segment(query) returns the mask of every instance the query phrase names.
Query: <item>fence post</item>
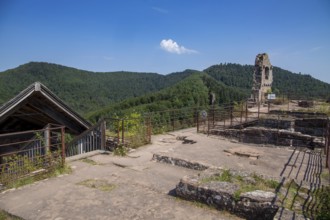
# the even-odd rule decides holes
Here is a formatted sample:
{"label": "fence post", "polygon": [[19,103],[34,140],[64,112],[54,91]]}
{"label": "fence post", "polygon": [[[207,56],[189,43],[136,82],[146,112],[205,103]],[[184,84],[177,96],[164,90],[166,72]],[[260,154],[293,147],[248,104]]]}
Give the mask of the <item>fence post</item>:
{"label": "fence post", "polygon": [[148,140],[150,144],[151,142],[152,128],[151,117],[149,114],[148,121]]}
{"label": "fence post", "polygon": [[212,105],[212,125],[214,129],[215,121],[215,112],[214,105]]}
{"label": "fence post", "polygon": [[[326,168],[329,168],[330,158],[330,152],[329,154],[330,148],[329,140],[330,136],[330,133],[329,133],[327,138],[328,140],[325,146],[326,150]],[[330,168],[329,171],[330,173]]]}
{"label": "fence post", "polygon": [[117,120],[117,133],[118,145],[120,141],[120,119],[114,119]]}
{"label": "fence post", "polygon": [[245,122],[247,122],[248,112],[248,101],[246,101],[245,115]]}
{"label": "fence post", "polygon": [[174,116],[174,112],[173,110],[171,116],[172,114],[172,131],[176,130],[175,129]]}
{"label": "fence post", "polygon": [[230,109],[230,126],[232,126],[233,120],[233,106],[231,106]]}
{"label": "fence post", "polygon": [[124,123],[124,119],[122,119],[122,144],[124,144],[124,134],[125,130],[124,126],[125,124]]}
{"label": "fence post", "polygon": [[240,123],[242,126],[242,122],[243,118],[242,120],[243,116],[243,109],[244,107],[242,102],[241,101],[241,106],[240,119]]}
{"label": "fence post", "polygon": [[197,130],[197,134],[199,131],[199,114],[197,110],[195,112],[196,116]]}
{"label": "fence post", "polygon": [[207,132],[208,137],[209,136],[210,130],[210,118],[208,113],[207,118],[207,127],[208,125],[207,129],[208,127]]}
{"label": "fence post", "polygon": [[106,122],[104,119],[103,122],[101,124],[101,150],[105,150],[106,140]]}
{"label": "fence post", "polygon": [[49,124],[45,127],[44,134],[44,146],[41,147],[44,147],[45,151],[45,153],[46,155],[49,151],[50,153],[50,146],[51,144],[50,137],[51,139],[50,134],[50,124]]}
{"label": "fence post", "polygon": [[63,126],[61,129],[61,135],[62,153],[61,151],[62,157],[62,166],[64,166],[65,162],[65,129]]}

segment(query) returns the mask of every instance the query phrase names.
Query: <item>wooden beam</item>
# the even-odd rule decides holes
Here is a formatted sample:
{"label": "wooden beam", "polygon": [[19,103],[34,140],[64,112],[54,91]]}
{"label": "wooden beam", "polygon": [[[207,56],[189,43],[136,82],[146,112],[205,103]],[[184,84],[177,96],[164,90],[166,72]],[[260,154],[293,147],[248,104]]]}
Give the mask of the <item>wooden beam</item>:
{"label": "wooden beam", "polygon": [[36,99],[33,99],[29,104],[36,108],[41,112],[42,112],[53,119],[59,124],[63,125],[75,133],[80,133],[84,131],[86,129],[81,126],[77,125],[78,124],[73,122],[75,121],[65,116],[67,114],[59,112],[56,108],[57,107],[53,108],[50,107],[50,103],[43,102],[43,103]]}

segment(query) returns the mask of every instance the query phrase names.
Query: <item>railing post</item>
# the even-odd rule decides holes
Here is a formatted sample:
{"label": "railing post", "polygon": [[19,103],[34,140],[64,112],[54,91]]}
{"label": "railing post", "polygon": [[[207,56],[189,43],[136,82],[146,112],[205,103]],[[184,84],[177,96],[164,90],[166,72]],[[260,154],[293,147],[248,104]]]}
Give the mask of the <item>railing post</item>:
{"label": "railing post", "polygon": [[175,129],[174,118],[174,112],[172,112],[172,131],[176,130]]}
{"label": "railing post", "polygon": [[152,128],[151,117],[149,114],[148,119],[148,140],[150,144],[151,142]]}
{"label": "railing post", "polygon": [[105,150],[106,140],[106,122],[103,118],[103,122],[101,124],[101,150]]}
{"label": "railing post", "polygon": [[260,113],[260,101],[258,101],[258,119],[259,121]]}
{"label": "railing post", "polygon": [[215,112],[214,105],[212,105],[212,125],[214,129],[215,121]]}
{"label": "railing post", "polygon": [[243,109],[244,107],[242,102],[241,107],[240,119],[240,123],[242,126],[243,114]]}
{"label": "railing post", "polygon": [[248,101],[246,101],[245,115],[245,122],[247,122],[248,112]]}
{"label": "railing post", "polygon": [[233,122],[233,108],[231,105],[230,110],[230,126],[232,126]]}
{"label": "railing post", "polygon": [[208,127],[207,132],[208,137],[209,136],[210,130],[210,118],[208,113],[207,118],[207,129]]}
{"label": "railing post", "polygon": [[117,121],[117,134],[118,144],[120,141],[120,119],[116,119]]}
{"label": "railing post", "polygon": [[124,126],[125,124],[124,123],[124,119],[122,119],[122,142],[124,145],[124,134],[125,130]]}
{"label": "railing post", "polygon": [[195,115],[196,113],[196,117],[197,129],[197,134],[199,131],[199,114],[197,110],[196,109]]}
{"label": "railing post", "polygon": [[62,144],[61,142],[62,148],[62,153],[61,151],[62,157],[62,166],[64,166],[65,162],[65,129],[63,126],[61,129],[61,140]]}
{"label": "railing post", "polygon": [[46,155],[49,151],[50,153],[50,142],[51,144],[50,135],[50,124],[49,124],[45,127],[44,134],[44,146],[40,146],[43,147],[44,147],[45,151],[45,153]]}

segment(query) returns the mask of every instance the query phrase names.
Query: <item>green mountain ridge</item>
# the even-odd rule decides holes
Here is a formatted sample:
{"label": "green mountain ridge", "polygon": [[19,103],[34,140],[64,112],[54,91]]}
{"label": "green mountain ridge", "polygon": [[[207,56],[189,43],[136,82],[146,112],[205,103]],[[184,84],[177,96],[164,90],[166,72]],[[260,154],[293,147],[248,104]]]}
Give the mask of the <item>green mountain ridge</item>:
{"label": "green mountain ridge", "polygon": [[[101,117],[108,116],[115,112],[144,111],[155,111],[167,109],[208,105],[208,92],[216,93],[216,105],[246,98],[250,96],[254,66],[250,65],[230,64],[219,64],[211,66],[203,71],[189,70],[163,75],[155,73],[117,72],[94,72],[81,70],[60,65],[42,62],[31,62],[12,69],[0,72],[0,104],[4,103],[13,97],[33,82],[38,81],[45,85],[71,107],[94,121]],[[291,93],[303,97],[328,98],[330,93],[330,85],[307,75],[297,74],[274,66],[273,72],[274,76],[273,91],[277,94]]]}
{"label": "green mountain ridge", "polygon": [[128,98],[141,96],[162,89],[190,75],[185,73],[169,75],[166,76],[155,73],[116,72],[99,73],[75,69],[55,64],[32,62],[20,66],[14,69],[8,70],[0,73],[0,104],[7,101],[29,85],[37,81],[41,82],[62,99],[71,107],[81,113],[85,113]]}
{"label": "green mountain ridge", "polygon": [[122,116],[130,112],[138,112],[142,113],[149,112],[164,111],[170,109],[176,109],[198,107],[205,107],[209,105],[209,93],[211,92],[216,95],[216,104],[227,103],[234,100],[238,101],[247,97],[244,93],[238,89],[232,88],[227,86],[222,83],[217,81],[203,72],[190,70],[191,75],[177,83],[160,91],[140,97],[127,99],[119,103],[107,106],[107,107],[98,110],[87,115],[87,118],[93,121],[98,121],[100,118],[105,117]]}
{"label": "green mountain ridge", "polygon": [[[297,98],[321,98],[325,99],[330,97],[330,84],[326,83],[314,78],[309,75],[293,73],[287,70],[282,69],[278,67],[273,67],[273,83],[272,90],[278,95],[282,95],[282,94]],[[246,65],[234,64],[229,63],[225,64],[214,65],[204,70],[207,74],[229,86],[242,89],[247,92],[250,92],[253,82],[253,78],[254,66],[250,65]]]}

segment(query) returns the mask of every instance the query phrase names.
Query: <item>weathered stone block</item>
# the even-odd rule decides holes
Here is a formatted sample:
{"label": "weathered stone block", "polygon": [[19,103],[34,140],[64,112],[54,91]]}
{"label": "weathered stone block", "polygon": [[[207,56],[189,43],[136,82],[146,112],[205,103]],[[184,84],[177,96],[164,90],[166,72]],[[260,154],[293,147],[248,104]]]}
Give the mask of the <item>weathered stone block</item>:
{"label": "weathered stone block", "polygon": [[210,178],[219,176],[222,174],[209,172],[206,170],[201,175],[189,176],[184,176],[176,187],[176,194],[181,197],[188,200],[201,202],[209,205],[221,210],[226,210],[234,214],[247,219],[273,219],[279,207],[276,204],[276,195],[272,192],[257,190],[243,193],[240,195],[237,194],[241,186],[233,182],[217,181],[202,181],[206,178]]}
{"label": "weathered stone block", "polygon": [[200,171],[208,169],[210,167],[207,165],[205,165],[201,163],[187,160],[178,158],[174,158],[169,156],[164,155],[154,154],[152,160],[163,163],[167,163],[170,164],[187,168],[196,170],[200,170]]}

